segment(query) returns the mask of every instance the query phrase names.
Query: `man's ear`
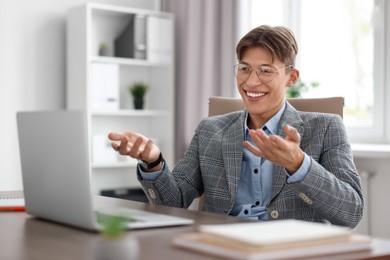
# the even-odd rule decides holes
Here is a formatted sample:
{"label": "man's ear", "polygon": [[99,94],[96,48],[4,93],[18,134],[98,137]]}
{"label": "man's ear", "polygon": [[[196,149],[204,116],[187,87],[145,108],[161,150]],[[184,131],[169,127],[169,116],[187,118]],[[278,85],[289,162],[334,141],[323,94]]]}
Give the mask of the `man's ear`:
{"label": "man's ear", "polygon": [[296,83],[299,77],[299,70],[295,69],[297,68],[292,68],[294,69],[291,69],[290,74],[289,72],[290,76],[289,81],[287,83],[287,87],[291,87],[292,86]]}

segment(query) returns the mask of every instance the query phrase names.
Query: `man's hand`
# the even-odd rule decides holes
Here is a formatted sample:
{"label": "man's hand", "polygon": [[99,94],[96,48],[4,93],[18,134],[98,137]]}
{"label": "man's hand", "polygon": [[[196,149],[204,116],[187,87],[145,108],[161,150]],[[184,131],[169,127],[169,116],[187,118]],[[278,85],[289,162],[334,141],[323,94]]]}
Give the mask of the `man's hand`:
{"label": "man's hand", "polygon": [[141,160],[148,162],[153,162],[158,159],[160,154],[160,150],[157,146],[153,144],[153,141],[140,134],[132,132],[118,133],[112,133],[112,132],[108,134],[108,137],[112,142],[111,146],[122,155],[127,155],[131,157],[136,159]]}
{"label": "man's hand", "polygon": [[299,148],[300,142],[300,136],[297,130],[289,125],[285,125],[283,129],[286,135],[285,139],[281,138],[280,136],[274,135],[267,136],[261,129],[249,130],[249,134],[256,146],[254,146],[247,141],[244,141],[243,146],[254,154],[272,162],[275,164],[285,167],[290,174],[295,173],[300,167],[304,159],[304,152]]}

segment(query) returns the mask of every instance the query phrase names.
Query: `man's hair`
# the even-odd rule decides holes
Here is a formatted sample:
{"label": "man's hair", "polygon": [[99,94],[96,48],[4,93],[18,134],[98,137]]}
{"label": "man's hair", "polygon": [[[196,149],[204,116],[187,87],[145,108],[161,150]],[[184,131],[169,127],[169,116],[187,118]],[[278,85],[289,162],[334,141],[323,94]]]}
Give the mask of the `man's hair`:
{"label": "man's hair", "polygon": [[289,28],[281,26],[276,26],[274,27],[266,25],[262,25],[253,29],[246,34],[239,42],[236,48],[237,59],[240,61],[248,48],[258,47],[262,47],[268,50],[272,57],[272,61],[273,63],[277,57],[281,61],[287,65],[295,66],[295,59],[298,52],[298,48],[296,40],[293,32]]}

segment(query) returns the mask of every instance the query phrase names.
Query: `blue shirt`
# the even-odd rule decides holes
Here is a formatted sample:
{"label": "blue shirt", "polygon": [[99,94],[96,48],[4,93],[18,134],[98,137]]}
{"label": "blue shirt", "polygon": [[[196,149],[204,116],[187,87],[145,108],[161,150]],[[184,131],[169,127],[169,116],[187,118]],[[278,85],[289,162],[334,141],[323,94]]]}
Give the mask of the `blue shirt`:
{"label": "blue shirt", "polygon": [[[269,161],[255,155],[248,150],[244,148],[242,167],[239,185],[236,199],[232,211],[228,214],[244,218],[268,220],[267,207],[269,203],[272,195],[273,181],[273,169],[274,165]],[[293,175],[289,175],[286,170],[287,179],[287,183],[299,182],[305,178],[311,164],[310,158],[305,154],[304,160],[300,168]],[[285,108],[285,105],[261,128],[265,131],[267,135],[276,134],[278,125]],[[138,165],[139,172],[144,180],[154,181],[159,177],[162,172],[162,170],[150,173],[143,172],[141,167]],[[244,138],[250,142],[253,143],[248,134],[249,129],[247,125],[247,117],[244,124],[245,133]]]}

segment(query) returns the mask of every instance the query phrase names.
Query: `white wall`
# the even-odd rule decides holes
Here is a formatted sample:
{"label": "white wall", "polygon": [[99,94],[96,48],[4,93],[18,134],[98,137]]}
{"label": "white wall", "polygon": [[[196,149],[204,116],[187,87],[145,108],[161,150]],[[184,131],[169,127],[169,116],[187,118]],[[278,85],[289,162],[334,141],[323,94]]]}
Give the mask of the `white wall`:
{"label": "white wall", "polygon": [[389,200],[390,196],[390,191],[389,187],[390,183],[390,172],[389,174],[390,164],[389,157],[384,157],[375,159],[369,158],[366,159],[362,158],[356,158],[355,161],[356,166],[359,172],[366,172],[371,174],[368,183],[366,192],[369,194],[365,199],[365,206],[367,209],[368,219],[367,228],[368,234],[378,237],[390,239],[390,227],[389,223],[390,204]]}
{"label": "white wall", "polygon": [[[89,2],[85,0],[13,0],[13,1],[0,1],[0,134],[2,141],[0,147],[0,190],[22,189],[21,172],[16,123],[16,112],[23,110],[64,109],[66,102],[66,44],[66,15],[69,8]],[[93,2],[156,10],[160,8],[160,0],[97,0]],[[60,147],[53,146],[53,152]]]}

